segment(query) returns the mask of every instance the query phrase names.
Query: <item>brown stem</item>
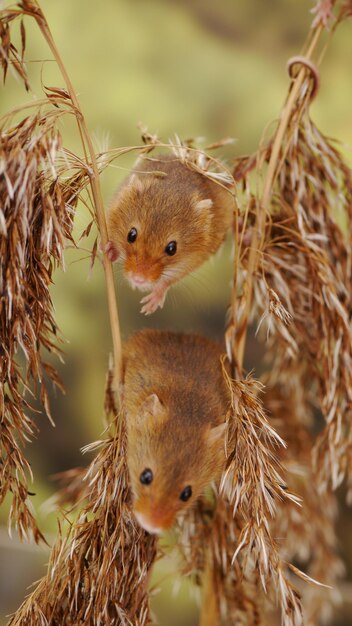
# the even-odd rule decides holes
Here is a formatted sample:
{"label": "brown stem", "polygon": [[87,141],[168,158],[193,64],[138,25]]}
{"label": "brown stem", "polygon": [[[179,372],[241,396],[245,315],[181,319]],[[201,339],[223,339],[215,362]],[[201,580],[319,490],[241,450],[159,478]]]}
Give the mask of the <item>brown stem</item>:
{"label": "brown stem", "polygon": [[[307,72],[306,68],[303,66],[291,85],[287,99],[280,116],[280,121],[274,138],[269,162],[264,183],[262,198],[258,202],[260,210],[258,210],[249,255],[247,274],[246,280],[243,288],[245,299],[245,304],[242,319],[238,324],[242,331],[238,338],[237,353],[237,363],[242,369],[247,335],[249,314],[252,306],[253,294],[253,285],[254,275],[257,269],[259,260],[261,253],[264,240],[264,233],[266,221],[266,216],[269,208],[273,187],[278,171],[278,167],[280,151],[288,125],[294,110],[298,96]],[[314,52],[323,30],[323,26],[319,25],[315,30],[311,41],[304,58],[309,60]]]}
{"label": "brown stem", "polygon": [[[79,101],[55,43],[48,24],[37,2],[36,4],[37,10],[30,14],[35,18],[54,56],[63,77],[74,108],[85,155],[89,152],[91,171],[90,176],[90,180],[97,222],[102,242],[103,250],[108,240],[108,234],[103,201],[100,184],[99,171],[93,145]],[[110,321],[113,345],[114,363],[115,391],[118,391],[122,368],[122,349],[119,320],[113,276],[112,265],[105,254],[104,257],[104,265]],[[89,165],[87,157],[87,166]]]}
{"label": "brown stem", "polygon": [[[232,356],[232,364],[237,376],[242,372],[249,316],[252,305],[254,276],[257,269],[263,246],[267,212],[270,204],[273,186],[279,169],[281,148],[289,122],[297,104],[297,99],[308,69],[304,65],[291,83],[289,92],[281,114],[279,123],[272,144],[269,162],[264,183],[262,196],[258,203],[259,210],[257,211],[255,228],[254,228],[249,256],[246,280],[243,286],[243,293],[241,299],[243,310],[238,321],[236,318],[236,312],[238,308],[237,275],[239,260],[238,256],[239,252],[235,254],[234,265],[234,279],[232,295],[231,318],[227,340],[230,344],[228,348]],[[220,611],[215,582],[213,564],[210,548],[208,548],[206,568],[204,574],[202,612],[201,610],[200,626],[220,626]],[[307,50],[304,57],[309,61],[316,47],[324,27],[320,24],[309,36]],[[239,247],[238,226],[237,220],[235,220],[234,236],[236,249]],[[234,345],[237,339],[237,346]]]}
{"label": "brown stem", "polygon": [[214,567],[211,549],[209,546],[207,553],[207,561],[203,581],[203,598],[200,617],[199,626],[217,626],[220,622],[220,614],[219,601],[214,576]]}

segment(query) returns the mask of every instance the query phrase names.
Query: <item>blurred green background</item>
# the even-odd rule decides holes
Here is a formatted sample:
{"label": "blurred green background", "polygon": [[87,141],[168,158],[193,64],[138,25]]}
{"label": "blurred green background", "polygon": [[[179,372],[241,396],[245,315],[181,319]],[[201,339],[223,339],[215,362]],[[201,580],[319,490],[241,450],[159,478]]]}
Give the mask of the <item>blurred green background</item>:
{"label": "blurred green background", "polygon": [[[278,116],[288,85],[286,62],[291,55],[298,54],[309,28],[313,3],[302,0],[216,0],[105,0],[99,3],[85,0],[51,0],[42,5],[98,146],[116,147],[141,144],[137,123],[141,121],[166,141],[176,133],[182,138],[203,136],[210,142],[227,136],[236,137],[236,143],[221,153],[225,159],[255,150],[270,122]],[[67,250],[65,273],[57,271],[53,295],[57,318],[64,337],[65,366],[58,366],[67,390],[66,396],[56,395],[51,399],[57,428],[52,428],[45,416],[39,416],[40,435],[26,450],[35,474],[33,503],[50,542],[56,530],[55,514],[47,515],[40,505],[55,491],[55,485],[47,478],[52,474],[89,461],[81,458],[80,447],[100,437],[102,430],[104,380],[111,344],[102,267],[98,261],[90,278],[86,250]],[[228,245],[218,255],[169,294],[164,309],[147,319],[139,314],[139,295],[124,284],[119,268],[115,270],[123,337],[143,326],[200,331],[218,338],[222,337],[230,289],[231,266]],[[323,132],[341,140],[346,157],[351,160],[352,125],[351,118],[352,87],[349,61],[351,57],[351,23],[344,23],[335,35],[322,66],[320,94],[312,106],[312,116]],[[16,608],[24,597],[26,587],[43,574],[48,550],[8,540],[4,508],[0,513],[0,624],[6,624],[5,615]],[[170,599],[175,576],[169,575],[161,585],[165,590],[155,598],[154,606],[161,626],[191,626],[197,623],[197,609],[193,593],[183,585],[181,593]],[[60,87],[63,83],[35,24],[27,20],[27,55],[32,86],[40,98],[40,84]],[[0,114],[32,98],[10,74],[6,86],[1,88]],[[106,203],[132,163],[134,156],[118,160],[101,176]],[[344,508],[339,525],[339,537],[351,580],[351,514]],[[80,150],[74,125],[66,120],[60,123],[65,145]],[[257,371],[260,367],[260,348],[251,337],[248,344],[247,365]],[[346,626],[352,622],[351,602],[336,613],[333,625]],[[86,209],[80,206],[76,219],[76,234],[80,233],[89,220]],[[174,564],[166,562],[156,574],[156,581],[163,580]],[[352,587],[342,586],[342,593],[346,598]]]}

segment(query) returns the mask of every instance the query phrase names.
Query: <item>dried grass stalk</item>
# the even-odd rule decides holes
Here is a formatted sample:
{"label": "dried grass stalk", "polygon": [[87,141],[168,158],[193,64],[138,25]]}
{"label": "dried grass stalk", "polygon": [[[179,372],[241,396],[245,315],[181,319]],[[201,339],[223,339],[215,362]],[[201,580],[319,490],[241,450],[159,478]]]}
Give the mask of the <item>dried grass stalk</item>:
{"label": "dried grass stalk", "polygon": [[12,21],[17,19],[23,13],[19,10],[15,9],[1,10],[0,31],[0,38],[1,42],[0,49],[0,64],[2,68],[4,81],[5,82],[9,66],[22,80],[27,91],[30,89],[26,67],[24,61],[24,57],[26,42],[26,33],[23,21],[22,20],[20,25],[21,39],[21,51],[19,52],[11,39],[11,30],[10,25]]}
{"label": "dried grass stalk", "polygon": [[[27,484],[30,468],[20,446],[33,435],[36,427],[28,412],[31,408],[23,393],[33,396],[37,393],[32,381],[40,385],[40,398],[47,414],[51,418],[45,378],[49,378],[62,389],[62,384],[54,368],[42,359],[41,348],[60,353],[56,342],[57,328],[53,315],[49,287],[55,267],[63,262],[64,241],[71,238],[74,210],[81,192],[90,181],[95,210],[103,245],[108,239],[99,183],[99,167],[78,101],[39,5],[35,1],[25,0],[15,9],[2,10],[0,14],[1,60],[5,79],[8,66],[14,67],[29,88],[24,59],[25,29],[21,21],[21,35],[22,51],[20,55],[11,40],[11,25],[16,18],[27,15],[36,20],[56,59],[67,84],[67,90],[54,87],[46,88],[46,96],[52,107],[43,106],[43,100],[37,103],[37,111],[11,127],[12,118],[22,109],[8,113],[1,121],[0,168],[0,223],[1,245],[0,292],[1,365],[0,380],[0,410],[2,425],[0,436],[0,504],[10,491],[13,495],[8,525],[15,521],[21,537],[32,531],[36,541],[42,538],[30,509]],[[56,127],[57,119],[68,113],[75,115],[80,131],[85,158],[81,159],[70,153],[63,154],[60,135]],[[121,343],[111,264],[106,258],[104,262],[116,368],[115,372],[117,389],[121,366]],[[71,166],[74,171],[66,180],[62,177]],[[36,108],[33,102],[21,109]],[[23,356],[26,364],[22,368],[20,361]]]}
{"label": "dried grass stalk", "polygon": [[[331,617],[332,607],[339,599],[337,585],[344,572],[342,561],[337,555],[337,541],[335,527],[337,508],[336,496],[331,493],[319,494],[310,462],[312,440],[306,420],[310,410],[301,393],[297,395],[295,387],[287,389],[281,385],[271,388],[264,396],[264,407],[270,421],[269,437],[273,436],[272,426],[287,442],[287,447],[279,446],[276,452],[278,456],[275,466],[285,472],[287,487],[279,483],[276,496],[270,487],[275,481],[265,479],[269,489],[270,508],[275,507],[275,515],[266,514],[260,486],[254,485],[258,493],[254,496],[245,492],[244,486],[250,484],[248,478],[244,479],[242,465],[250,465],[254,454],[260,457],[261,452],[246,451],[246,455],[237,447],[238,457],[236,467],[237,480],[235,484],[230,483],[230,490],[237,488],[238,505],[234,516],[226,494],[220,495],[215,485],[211,499],[200,501],[189,517],[181,522],[178,529],[179,537],[178,545],[183,563],[182,574],[193,577],[195,584],[201,585],[205,575],[212,585],[211,595],[218,602],[212,616],[219,610],[225,623],[233,625],[253,626],[267,623],[278,624],[280,620],[275,615],[275,604],[287,602],[280,622],[299,623],[314,626]],[[261,438],[265,439],[257,423],[255,427],[258,446],[263,448]],[[290,498],[288,489],[294,491],[302,500],[301,506],[297,506],[295,499]],[[257,521],[261,512],[266,518],[263,532]],[[290,571],[302,578],[296,578],[297,590],[290,582]],[[303,568],[303,574],[289,563],[295,562]],[[250,429],[254,421],[245,419],[245,428]],[[308,583],[312,578],[329,587]],[[252,500],[258,502],[254,513],[250,509]],[[244,445],[248,446],[249,437],[244,432]],[[241,504],[240,491],[244,492],[243,511]],[[233,560],[235,546],[241,549]],[[258,400],[255,394],[253,406],[257,406]],[[210,623],[204,612],[204,602],[203,615],[206,623]],[[259,384],[252,381],[252,391]],[[208,574],[210,554],[211,579]],[[263,537],[265,552],[259,540]],[[247,534],[248,539],[243,545],[243,539]],[[266,552],[267,560],[262,557]]]}
{"label": "dried grass stalk", "polygon": [[[232,562],[233,548],[236,544],[241,530],[239,523],[233,516],[227,501],[220,495],[218,489],[214,486],[211,500],[203,499],[198,502],[195,509],[191,510],[187,519],[182,522],[177,529],[178,535],[178,549],[182,557],[181,566],[181,572],[183,576],[191,576],[196,585],[203,585],[203,595],[209,592],[216,601],[216,607],[210,607],[211,616],[220,614],[225,623],[234,626],[259,626],[265,623],[265,599],[261,589],[261,585],[256,572],[246,573],[241,563],[241,557]],[[209,603],[203,601],[201,619],[200,624],[210,623],[209,616],[204,612]],[[204,577],[211,582],[211,587],[204,586]],[[206,576],[211,572],[211,578]]]}
{"label": "dried grass stalk", "polygon": [[[126,457],[126,436],[124,422],[121,415],[117,417],[117,408],[114,401],[112,387],[114,373],[110,372],[107,389],[107,416],[115,433],[108,439],[88,447],[91,452],[100,449],[85,473],[80,494],[77,488],[75,497],[79,500],[86,499],[84,507],[78,518],[69,524],[68,532],[61,531],[52,549],[47,573],[9,622],[9,626],[76,626],[80,624],[106,624],[124,626],[144,626],[150,623],[148,588],[149,572],[156,555],[155,538],[140,528],[130,510],[130,495]],[[61,493],[62,500],[70,500],[72,495],[70,489],[67,494]]]}
{"label": "dried grass stalk", "polygon": [[[311,444],[301,413],[311,392],[301,381],[313,371],[327,415],[327,429],[317,444],[324,462],[318,465],[321,484],[326,487],[331,466],[335,471],[333,482],[338,485],[346,468],[350,445],[350,431],[346,420],[347,406],[342,404],[342,412],[334,405],[335,392],[342,402],[349,380],[338,364],[338,350],[343,349],[345,364],[350,365],[347,324],[351,309],[346,289],[342,291],[343,279],[351,280],[351,258],[346,246],[339,241],[340,231],[333,221],[331,202],[338,188],[351,193],[350,173],[337,153],[304,116],[311,91],[318,83],[310,78],[311,57],[323,30],[320,12],[306,49],[308,60],[293,81],[275,138],[252,159],[238,164],[235,175],[249,190],[248,175],[254,164],[268,165],[262,198],[250,197],[241,228],[237,219],[233,300],[226,342],[233,372],[223,365],[231,401],[227,442],[228,460],[220,491],[215,485],[211,501],[202,500],[183,522],[179,545],[185,560],[185,571],[208,583],[211,604],[204,604],[202,625],[216,626],[221,614],[229,623],[252,626],[264,623],[276,600],[281,607],[283,624],[295,626],[302,623],[301,600],[289,577],[289,568],[307,581],[310,575],[324,575],[323,563],[326,559],[331,567],[329,582],[334,581],[341,568],[335,556],[334,499],[330,494],[318,495],[307,460]],[[101,444],[101,449],[86,472],[83,486],[79,487],[80,470],[74,474],[74,484],[60,498],[84,508],[82,514],[71,524],[68,534],[60,534],[51,555],[48,573],[11,620],[9,624],[146,624],[150,621],[147,587],[149,571],[156,554],[154,539],[137,526],[128,506],[130,497],[125,459],[125,434],[122,414],[119,418],[110,375],[107,397],[108,415],[115,418],[113,436]],[[260,398],[261,384],[250,377],[243,379],[241,375],[246,333],[254,296],[264,329],[270,319],[279,347],[268,384],[285,386],[287,397],[268,396],[265,408]],[[22,12],[34,16],[57,60],[65,80],[67,91],[52,87],[48,98],[64,101],[76,113],[85,151],[84,168],[77,166],[76,185],[84,187],[88,171],[92,178],[92,192],[104,245],[107,235],[98,180],[99,168],[79,104],[38,3],[27,0],[21,3]],[[191,145],[175,140],[175,153],[225,185],[233,181],[217,168]],[[120,362],[118,321],[114,298],[110,263],[105,262],[117,370]],[[292,411],[292,430],[282,418],[289,393],[304,399]],[[317,596],[310,600],[309,623],[314,624],[324,605]],[[268,410],[291,447],[285,457],[283,440],[265,416]],[[161,144],[156,138],[144,132],[145,152]],[[253,216],[254,229],[249,254],[245,251],[247,228]],[[286,487],[286,482],[309,503],[300,510],[296,498]],[[298,558],[310,569],[304,574],[286,562]],[[9,51],[7,24],[15,17],[7,13],[3,39]],[[290,478],[286,471],[298,465],[304,470]],[[274,536],[287,533],[286,542],[275,541]],[[283,373],[284,366],[291,377],[291,386]],[[313,543],[317,532],[320,538],[318,550]],[[351,219],[351,203],[348,199],[346,211]],[[332,372],[333,383],[322,378]],[[320,183],[323,174],[329,183]],[[329,246],[324,236],[332,237]]]}
{"label": "dried grass stalk", "polygon": [[282,475],[283,470],[277,458],[278,448],[286,445],[269,423],[266,417],[264,408],[259,398],[261,387],[260,383],[249,377],[244,380],[232,380],[224,367],[224,374],[231,396],[231,409],[229,418],[227,444],[227,463],[220,487],[230,504],[233,516],[240,520],[241,531],[237,539],[236,548],[232,557],[232,563],[242,550],[242,566],[244,570],[256,568],[264,590],[275,588],[279,605],[281,606],[283,623],[288,625],[301,623],[302,616],[299,595],[285,574],[286,565],[282,560],[271,527],[271,519],[276,516],[277,504],[282,501],[299,504],[299,499],[288,490]]}
{"label": "dried grass stalk", "polygon": [[[115,368],[109,375],[106,398],[106,407],[109,418],[113,418],[112,430],[115,434],[105,442],[85,475],[84,488],[79,488],[77,482],[81,472],[75,472],[76,481],[74,489],[70,488],[67,498],[75,499],[80,508],[85,501],[83,511],[66,532],[60,530],[58,539],[51,552],[48,573],[12,618],[10,624],[66,624],[91,623],[128,624],[142,626],[150,622],[147,584],[150,567],[155,557],[155,540],[138,527],[129,508],[130,497],[125,459],[125,430],[122,416],[118,417],[118,397],[117,390],[120,373],[121,353],[119,328],[111,264],[104,259],[115,359]],[[82,140],[84,160],[66,152],[58,166],[54,161],[53,147],[59,147],[54,142],[48,143],[39,163],[32,162],[34,181],[42,181],[42,171],[51,170],[52,186],[46,177],[34,196],[38,201],[30,234],[35,244],[33,257],[38,263],[43,257],[41,245],[51,262],[48,274],[50,279],[53,261],[62,260],[63,237],[72,231],[64,231],[60,240],[56,241],[58,216],[69,207],[68,198],[77,202],[78,195],[85,188],[89,176],[94,206],[103,246],[107,240],[107,230],[99,183],[99,170],[104,164],[104,160],[98,161],[76,96],[53,40],[47,23],[38,3],[27,0],[21,3],[19,11],[2,13],[1,17],[5,24],[21,14],[29,15],[36,20],[58,63],[66,83],[67,90],[54,87],[47,90],[47,97],[58,109],[57,117],[68,111],[76,116]],[[76,171],[64,185],[59,181],[68,166]],[[56,117],[46,111],[41,120],[45,128],[50,119],[53,124]],[[6,177],[5,196],[12,199],[11,178]],[[27,124],[25,119],[11,134],[18,142],[20,129]],[[39,359],[37,354],[29,372],[37,374]],[[32,251],[26,248],[22,252],[21,260],[24,265]],[[21,204],[27,218],[28,210],[28,195]],[[28,128],[29,144],[33,143],[33,128]],[[11,249],[13,257],[17,242],[16,238]],[[6,157],[12,154],[6,146]],[[51,344],[46,340],[45,346],[51,348]],[[7,293],[5,303],[10,302]],[[41,133],[44,138],[49,134]]]}
{"label": "dried grass stalk", "polygon": [[[10,62],[19,58],[19,54],[10,39],[10,32],[9,25],[17,18],[25,16],[31,17],[35,20],[53,55],[64,80],[66,89],[59,87],[51,87],[47,95],[59,107],[64,103],[69,106],[76,119],[80,135],[84,156],[81,162],[89,177],[95,216],[98,226],[103,249],[108,239],[104,207],[99,178],[99,165],[81,107],[70,79],[54,41],[48,24],[37,0],[23,0],[17,4],[18,9],[1,10],[0,14],[2,42],[1,53],[3,61],[4,77]],[[104,255],[104,265],[109,313],[111,325],[115,366],[116,389],[118,389],[121,371],[121,340],[119,328],[119,322],[111,263]],[[23,57],[25,42],[25,30],[22,23],[21,28],[22,51],[21,58],[21,69],[20,74],[24,81],[27,75]]]}
{"label": "dried grass stalk", "polygon": [[352,172],[332,142],[322,135],[306,115],[294,132],[276,184],[271,218],[260,266],[254,285],[255,299],[258,312],[263,314],[263,325],[271,337],[269,343],[274,355],[271,381],[282,380],[293,375],[296,368],[301,369],[300,382],[314,404],[318,402],[326,423],[313,446],[313,460],[320,488],[326,490],[330,486],[335,490],[346,476],[351,482],[352,460],[351,455],[352,433],[351,423],[352,389],[352,334],[351,330],[352,296],[351,290],[352,278]]}
{"label": "dried grass stalk", "polygon": [[329,587],[323,588],[317,585],[302,584],[301,589],[305,623],[310,626],[325,622],[331,618],[333,605],[339,601],[338,584],[344,573],[344,566],[338,554],[338,542],[336,534],[337,500],[335,494],[330,492],[320,493],[311,464],[311,452],[313,441],[309,426],[313,418],[312,411],[299,385],[294,385],[291,378],[290,387],[285,386],[282,382],[269,388],[265,396],[265,407],[272,423],[287,443],[286,449],[282,451],[281,460],[287,469],[287,486],[301,497],[302,507],[296,507],[294,503],[281,501],[278,505],[278,512],[272,523],[272,531],[275,536],[280,538],[280,552],[283,559],[300,565],[309,576]]}
{"label": "dried grass stalk", "polygon": [[[241,529],[234,558],[245,547],[244,569],[252,562],[258,569],[263,589],[268,590],[275,588],[284,624],[297,624],[302,622],[301,602],[287,575],[286,565],[281,555],[283,551],[273,540],[275,529],[269,518],[290,522],[284,511],[296,508],[295,498],[287,492],[279,474],[273,448],[281,440],[267,422],[258,395],[260,389],[255,381],[239,379],[242,370],[245,342],[254,298],[258,301],[259,284],[265,295],[265,308],[262,303],[260,314],[264,312],[263,321],[274,320],[281,333],[280,338],[285,337],[285,353],[282,349],[277,356],[272,383],[278,380],[297,341],[287,329],[297,310],[297,294],[286,274],[294,275],[305,305],[300,310],[299,323],[314,328],[316,341],[323,349],[314,351],[315,367],[320,368],[320,357],[324,351],[337,371],[337,353],[343,344],[345,361],[351,373],[350,351],[352,346],[347,325],[349,318],[337,295],[326,292],[319,298],[330,310],[335,309],[334,325],[337,321],[337,309],[340,319],[337,337],[331,329],[328,344],[324,342],[325,326],[320,323],[315,304],[315,290],[306,284],[308,272],[294,272],[301,246],[292,242],[290,217],[300,211],[292,199],[301,192],[299,202],[307,206],[300,218],[300,227],[304,230],[318,212],[319,216],[314,233],[319,235],[310,238],[310,249],[319,247],[320,226],[323,222],[317,206],[322,198],[315,198],[312,215],[307,215],[311,207],[310,197],[316,192],[310,188],[318,183],[332,164],[320,166],[314,179],[308,183],[311,162],[314,157],[309,149],[309,160],[299,166],[291,151],[294,143],[296,151],[303,151],[301,127],[312,94],[317,92],[318,73],[311,59],[323,31],[323,19],[317,19],[308,38],[305,57],[300,59],[301,67],[291,84],[275,135],[266,148],[258,150],[257,155],[246,160],[242,159],[235,167],[234,176],[237,180],[243,179],[248,202],[243,218],[235,224],[235,255],[233,293],[228,330],[226,334],[227,350],[236,379],[231,381],[225,370],[232,399],[232,418],[229,422],[228,466],[222,483],[240,521]],[[344,417],[337,415],[335,421],[331,407],[328,416],[336,424],[329,429],[335,444],[328,454],[336,461],[340,449],[342,463],[334,463],[339,479],[351,441],[346,409],[350,402],[346,383],[351,376],[341,369],[339,380],[343,380],[339,397]],[[265,266],[270,262],[267,248],[276,244],[278,250],[285,239],[291,255],[283,273],[282,268],[276,285],[270,280]],[[256,197],[249,193],[249,173],[256,162],[260,173],[267,160],[267,165],[262,192]],[[333,402],[337,379],[331,385],[327,375],[331,369],[324,367],[319,380],[324,389],[323,396]],[[336,278],[330,258],[327,263],[317,265],[315,275],[327,281],[327,273]],[[338,245],[335,237],[336,262],[350,268],[345,249]],[[307,331],[296,353],[302,362],[302,354],[311,351],[310,336]],[[340,175],[333,178],[343,180],[344,191],[350,189],[349,174],[339,158]],[[271,228],[271,224],[281,220],[283,227],[281,234]],[[275,220],[275,211],[278,204],[280,209],[280,220]],[[281,501],[287,502],[287,497],[291,504],[277,509]],[[308,581],[306,576],[290,565],[293,571]],[[326,528],[330,529],[333,523],[326,517]],[[288,185],[291,194],[282,193]],[[337,430],[344,423],[344,432]],[[248,226],[253,225],[248,238]],[[291,306],[285,306],[289,298]],[[319,183],[319,191],[324,183]]]}
{"label": "dried grass stalk", "polygon": [[[282,515],[287,521],[286,509],[297,509],[299,499],[288,490],[283,475],[285,471],[278,458],[280,449],[284,449],[285,444],[266,418],[264,408],[258,396],[261,390],[261,384],[250,377],[245,380],[231,380],[224,358],[224,376],[229,388],[231,407],[228,418],[227,463],[219,490],[215,487],[211,501],[201,501],[193,513],[183,521],[179,531],[181,551],[185,562],[184,573],[193,574],[196,580],[202,580],[209,595],[204,599],[201,620],[201,624],[219,623],[219,611],[226,623],[250,626],[265,623],[265,616],[275,609],[276,602],[281,606],[282,622],[286,625],[302,624],[302,611],[300,595],[289,579],[289,563],[283,558],[286,542],[281,547],[274,538],[277,516]],[[294,573],[305,576],[296,568]]]}
{"label": "dried grass stalk", "polygon": [[49,379],[62,390],[62,384],[54,367],[43,358],[43,350],[60,354],[57,342],[58,329],[55,321],[49,288],[54,270],[58,265],[63,265],[63,249],[66,238],[72,240],[71,234],[77,194],[68,184],[63,185],[56,176],[56,158],[61,146],[61,137],[55,126],[57,114],[48,115],[38,112],[22,120],[17,126],[6,127],[6,119],[0,127],[0,293],[0,331],[1,335],[0,372],[0,409],[1,419],[0,442],[1,475],[0,488],[0,504],[8,493],[12,493],[12,504],[9,517],[9,525],[15,522],[22,539],[31,530],[36,541],[43,538],[36,525],[28,498],[28,478],[31,474],[30,467],[24,456],[21,447],[36,433],[36,426],[29,414],[32,410],[30,403],[38,385],[41,402],[50,420],[51,416],[46,384]]}

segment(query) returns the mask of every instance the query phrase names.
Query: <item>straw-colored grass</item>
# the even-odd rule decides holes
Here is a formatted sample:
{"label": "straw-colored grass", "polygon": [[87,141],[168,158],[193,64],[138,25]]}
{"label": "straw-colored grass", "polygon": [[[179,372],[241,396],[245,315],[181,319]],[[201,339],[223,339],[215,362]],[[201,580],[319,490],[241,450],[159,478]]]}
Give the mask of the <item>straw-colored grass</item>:
{"label": "straw-colored grass", "polygon": [[[61,388],[61,382],[55,370],[42,356],[42,349],[60,353],[57,341],[58,330],[54,318],[49,288],[54,268],[63,262],[63,251],[66,240],[71,238],[74,209],[77,199],[74,189],[63,185],[53,177],[57,152],[60,148],[61,138],[55,126],[57,114],[51,115],[39,110],[13,127],[7,128],[1,127],[0,162],[1,177],[0,182],[0,228],[1,232],[0,245],[1,264],[0,269],[1,298],[0,305],[1,352],[1,386],[0,390],[1,428],[0,432],[1,472],[0,503],[10,491],[13,497],[8,524],[15,522],[21,537],[26,536],[29,529],[33,532],[36,542],[42,537],[29,506],[27,477],[31,474],[30,467],[23,454],[21,444],[32,437],[36,430],[35,423],[29,415],[33,394],[37,391],[47,414],[51,420],[46,384],[48,379]],[[26,363],[22,367],[20,359]]]}
{"label": "straw-colored grass", "polygon": [[[199,150],[193,142],[166,144],[142,129],[142,146],[119,148],[96,156],[80,105],[38,2],[26,0],[0,14],[1,59],[5,77],[10,63],[29,90],[29,81],[24,63],[25,27],[21,26],[21,53],[11,41],[11,23],[26,16],[35,19],[59,66],[65,86],[47,89],[44,97],[15,125],[12,111],[1,119],[0,171],[1,335],[1,498],[12,496],[10,522],[15,522],[23,538],[30,530],[38,542],[42,537],[30,509],[27,481],[30,470],[21,446],[37,427],[28,414],[28,397],[38,392],[50,418],[45,376],[61,386],[54,368],[43,361],[42,347],[59,353],[49,289],[53,268],[62,263],[65,240],[70,240],[76,204],[88,186],[103,248],[108,238],[99,181],[100,170],[111,160],[128,151],[147,152],[167,146],[191,166],[221,184],[241,184],[243,208],[235,214],[233,290],[222,366],[229,393],[228,429],[225,442],[227,459],[223,476],[177,526],[177,548],[182,557],[182,569],[205,589],[200,626],[218,626],[222,618],[229,624],[251,626],[268,623],[278,605],[284,626],[305,624],[316,624],[329,610],[336,596],[316,582],[333,586],[343,570],[336,553],[335,523],[336,503],[333,491],[346,476],[351,481],[351,412],[352,366],[351,307],[352,178],[337,148],[316,129],[309,116],[309,105],[319,86],[318,63],[324,28],[335,3],[319,2],[303,56],[294,57],[289,64],[291,84],[274,136],[253,155],[236,161],[232,174],[220,161]],[[109,372],[105,405],[109,426],[107,438],[89,447],[96,455],[88,468],[67,472],[57,502],[72,506],[68,532],[61,523],[46,574],[10,620],[11,625],[125,624],[143,626],[151,622],[148,592],[149,575],[158,550],[156,539],[138,527],[131,511],[123,410],[118,394],[121,371],[121,341],[111,265],[106,258],[104,262],[115,366]],[[243,363],[249,321],[256,319],[265,338],[269,371],[262,382],[244,374]],[[83,158],[64,150],[56,121],[66,114],[75,115],[82,144]],[[310,431],[318,405],[327,425],[315,440]],[[338,6],[336,24],[351,13],[346,2]],[[337,210],[343,215],[345,231],[338,225]],[[256,193],[251,192],[255,177]]]}
{"label": "straw-colored grass", "polygon": [[[155,557],[156,549],[155,538],[144,531],[139,527],[129,507],[130,493],[126,460],[126,435],[122,419],[116,420],[118,415],[112,388],[114,375],[111,371],[108,379],[106,397],[106,415],[110,420],[112,433],[110,437],[89,447],[90,451],[98,451],[88,470],[76,472],[75,499],[80,503],[78,517],[65,534],[60,533],[51,551],[47,574],[10,620],[9,625],[28,626],[43,624],[75,626],[79,624],[128,624],[139,626],[149,623],[149,606],[148,589],[149,571]],[[63,500],[72,502],[71,484]]]}

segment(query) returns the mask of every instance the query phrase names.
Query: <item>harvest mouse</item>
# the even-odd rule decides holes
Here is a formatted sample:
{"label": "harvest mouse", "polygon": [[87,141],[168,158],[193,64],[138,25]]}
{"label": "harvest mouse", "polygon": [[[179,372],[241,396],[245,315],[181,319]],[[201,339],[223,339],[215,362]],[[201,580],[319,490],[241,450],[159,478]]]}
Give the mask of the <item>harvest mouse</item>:
{"label": "harvest mouse", "polygon": [[199,266],[220,247],[232,222],[235,205],[234,198],[229,188],[212,180],[206,175],[192,169],[191,165],[181,161],[178,157],[170,155],[159,155],[153,158],[139,159],[133,171],[122,184],[115,195],[108,212],[108,232],[109,240],[105,248],[105,253],[112,262],[120,259],[123,264],[124,273],[133,288],[151,292],[141,300],[143,313],[150,314],[163,305],[168,288]]}
{"label": "harvest mouse", "polygon": [[133,511],[140,525],[150,533],[159,533],[171,527],[177,515],[191,506],[213,480],[219,478],[225,462],[225,451],[224,440],[226,425],[225,421],[229,404],[228,394],[222,373],[220,360],[221,350],[217,344],[202,336],[152,330],[142,330],[133,335],[124,345],[123,401],[126,413],[127,435],[127,460],[133,497]]}

